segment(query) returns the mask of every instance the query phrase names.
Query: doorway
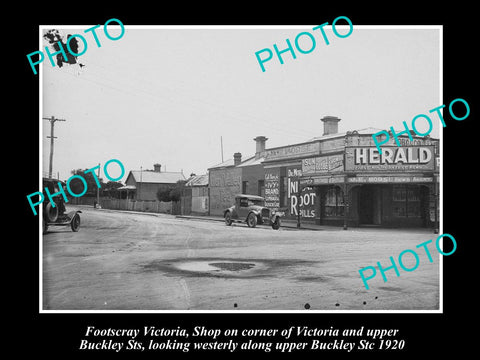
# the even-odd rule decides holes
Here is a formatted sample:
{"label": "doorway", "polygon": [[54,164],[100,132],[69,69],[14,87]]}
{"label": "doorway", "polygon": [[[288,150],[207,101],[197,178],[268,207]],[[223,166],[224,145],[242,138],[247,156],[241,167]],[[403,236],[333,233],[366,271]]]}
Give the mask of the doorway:
{"label": "doorway", "polygon": [[362,185],[359,190],[358,207],[359,221],[361,225],[381,225],[382,212],[381,205],[382,204],[381,197],[381,190],[380,186],[376,185]]}

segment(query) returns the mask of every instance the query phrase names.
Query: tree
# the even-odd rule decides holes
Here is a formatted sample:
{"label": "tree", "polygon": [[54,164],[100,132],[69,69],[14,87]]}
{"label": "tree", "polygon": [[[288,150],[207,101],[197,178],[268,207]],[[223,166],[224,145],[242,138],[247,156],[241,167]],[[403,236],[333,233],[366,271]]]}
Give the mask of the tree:
{"label": "tree", "polygon": [[170,196],[170,192],[172,188],[172,186],[163,184],[159,186],[159,187],[156,194],[158,200],[164,202],[169,202],[171,201]]}
{"label": "tree", "polygon": [[158,200],[160,201],[167,202],[173,201],[175,202],[180,201],[186,181],[182,180],[180,180],[174,185],[170,185],[162,184],[157,191],[156,195]]}
{"label": "tree", "polygon": [[174,188],[172,189],[171,190],[169,194],[171,201],[173,201],[177,202],[181,200],[181,196],[183,195],[183,192],[186,182],[185,180],[178,180]]}
{"label": "tree", "polygon": [[108,196],[112,197],[117,198],[118,192],[118,188],[123,186],[120,182],[108,181],[106,184],[102,185],[101,192],[102,190],[102,195]]}
{"label": "tree", "polygon": [[[79,169],[70,171],[72,174],[81,176],[85,181],[87,185],[87,188],[84,196],[95,196],[97,192],[98,187],[94,175],[90,172],[85,174],[88,169],[83,170]],[[85,190],[85,186],[83,181],[79,178],[75,178],[70,181],[69,186],[72,193],[77,194],[81,194]],[[101,188],[105,185],[102,178],[98,178]]]}

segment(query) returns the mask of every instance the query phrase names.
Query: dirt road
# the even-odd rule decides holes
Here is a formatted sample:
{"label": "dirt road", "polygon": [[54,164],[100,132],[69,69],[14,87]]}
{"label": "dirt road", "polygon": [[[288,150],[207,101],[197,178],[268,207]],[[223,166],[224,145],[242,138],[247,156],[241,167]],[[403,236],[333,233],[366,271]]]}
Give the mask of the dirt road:
{"label": "dirt road", "polygon": [[389,256],[396,258],[404,249],[414,249],[417,244],[437,237],[425,230],[350,229],[346,231],[339,228],[317,231],[282,229],[275,231],[268,227],[249,228],[240,224],[229,227],[220,222],[177,219],[169,215],[146,215],[80,208],[83,212],[80,231],[75,233],[68,228],[52,228],[43,237],[43,310],[343,310],[436,310],[439,306],[439,255],[432,246],[433,263],[428,262],[425,254],[419,251],[420,263],[416,270],[407,273],[401,269],[399,278],[392,269],[386,272],[388,281],[384,282],[377,267],[377,276],[369,282],[370,289],[366,290],[358,272],[362,267],[375,265],[378,260],[385,267],[390,266]]}

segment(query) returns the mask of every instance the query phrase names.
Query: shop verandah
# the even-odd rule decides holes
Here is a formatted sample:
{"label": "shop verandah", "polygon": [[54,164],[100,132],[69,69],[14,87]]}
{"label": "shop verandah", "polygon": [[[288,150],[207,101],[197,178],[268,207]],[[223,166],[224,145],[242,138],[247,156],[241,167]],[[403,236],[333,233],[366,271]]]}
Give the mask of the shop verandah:
{"label": "shop verandah", "polygon": [[299,222],[313,221],[319,225],[330,225],[347,227],[418,227],[431,228],[438,232],[439,213],[438,198],[438,183],[434,177],[410,176],[389,176],[345,177],[339,181],[339,177],[320,177],[314,178],[308,176],[301,178],[299,191],[304,192],[308,189],[315,192],[315,219],[297,218]]}

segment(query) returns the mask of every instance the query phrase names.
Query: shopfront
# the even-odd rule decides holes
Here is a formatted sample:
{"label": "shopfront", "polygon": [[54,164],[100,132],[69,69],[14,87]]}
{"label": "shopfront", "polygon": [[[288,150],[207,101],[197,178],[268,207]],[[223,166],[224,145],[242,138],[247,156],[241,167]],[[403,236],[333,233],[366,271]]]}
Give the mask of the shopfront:
{"label": "shopfront", "polygon": [[438,221],[438,172],[436,168],[436,144],[396,147],[385,147],[381,156],[375,146],[367,146],[346,146],[342,153],[302,159],[302,176],[300,182],[301,187],[312,189],[316,193],[315,214],[315,223],[325,225],[401,227],[431,227]]}

